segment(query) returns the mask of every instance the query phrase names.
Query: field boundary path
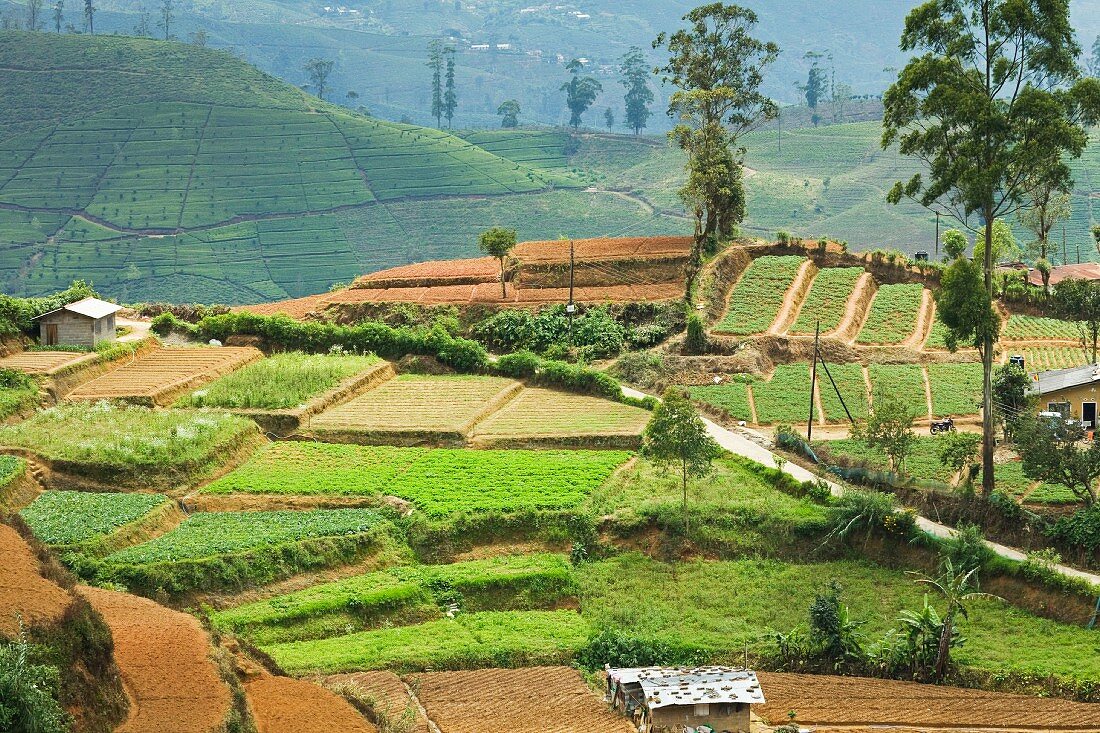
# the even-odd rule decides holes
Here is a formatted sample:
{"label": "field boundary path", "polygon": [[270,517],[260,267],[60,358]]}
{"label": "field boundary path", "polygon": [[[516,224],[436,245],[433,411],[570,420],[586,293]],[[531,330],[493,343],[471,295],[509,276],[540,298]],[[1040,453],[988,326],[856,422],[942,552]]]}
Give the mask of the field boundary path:
{"label": "field boundary path", "polygon": [[[776,455],[771,450],[741,434],[722,427],[705,416],[701,416],[709,435],[724,449],[772,468],[777,468]],[[844,487],[826,479],[791,461],[783,461],[782,470],[800,481],[825,481],[834,496],[841,496],[845,491]],[[955,529],[918,515],[917,524],[922,530],[938,538],[949,538],[957,533]],[[1087,572],[1063,565],[1055,565],[1052,569],[1064,576],[1089,582],[1100,587],[1100,575]],[[987,540],[985,544],[999,556],[1018,561],[1026,560],[1026,553],[1014,548]],[[621,389],[625,395],[640,398],[651,396],[625,386]]]}

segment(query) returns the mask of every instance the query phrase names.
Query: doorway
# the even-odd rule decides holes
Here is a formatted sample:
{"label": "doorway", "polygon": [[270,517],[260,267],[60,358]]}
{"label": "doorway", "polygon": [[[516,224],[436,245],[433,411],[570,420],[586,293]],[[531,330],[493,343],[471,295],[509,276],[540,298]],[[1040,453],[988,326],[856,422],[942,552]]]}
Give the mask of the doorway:
{"label": "doorway", "polygon": [[58,324],[44,324],[44,341],[46,346],[54,346],[58,345]]}
{"label": "doorway", "polygon": [[1082,422],[1090,429],[1095,429],[1096,425],[1097,411],[1097,402],[1084,402],[1082,405]]}

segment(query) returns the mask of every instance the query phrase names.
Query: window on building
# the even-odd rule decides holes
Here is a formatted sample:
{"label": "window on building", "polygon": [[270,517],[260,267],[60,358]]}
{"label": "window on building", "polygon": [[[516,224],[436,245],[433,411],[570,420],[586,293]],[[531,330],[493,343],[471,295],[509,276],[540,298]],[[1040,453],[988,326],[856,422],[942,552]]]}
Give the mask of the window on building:
{"label": "window on building", "polygon": [[1062,415],[1063,417],[1068,418],[1070,414],[1070,404],[1067,402],[1049,402],[1047,409],[1050,412],[1056,412]]}
{"label": "window on building", "polygon": [[706,716],[710,716],[710,708],[709,704],[704,703],[694,704],[694,715],[697,717]]}

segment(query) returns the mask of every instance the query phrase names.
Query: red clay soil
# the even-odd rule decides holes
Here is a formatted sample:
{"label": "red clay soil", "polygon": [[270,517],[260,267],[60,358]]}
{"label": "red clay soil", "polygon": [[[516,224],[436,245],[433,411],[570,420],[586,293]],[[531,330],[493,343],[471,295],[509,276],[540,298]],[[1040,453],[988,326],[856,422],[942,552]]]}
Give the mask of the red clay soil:
{"label": "red clay soil", "polygon": [[331,295],[330,292],[294,299],[262,304],[242,306],[232,309],[236,311],[243,311],[266,316],[282,314],[298,319],[303,318],[311,313],[322,311]]}
{"label": "red clay soil", "polygon": [[364,697],[370,699],[374,709],[391,721],[400,721],[406,718],[408,709],[413,711],[413,718],[407,733],[430,733],[430,729],[424,715],[409,695],[409,691],[397,675],[387,671],[375,671],[337,675],[326,678],[326,683],[332,685],[350,685],[356,687]]}
{"label": "red clay soil", "polygon": [[[689,254],[693,241],[692,236],[660,236],[656,237],[600,238],[573,240],[574,258],[579,261],[592,260],[644,259],[657,259],[673,257],[685,257]],[[570,242],[566,240],[545,240],[519,243],[512,252],[524,264],[568,262],[570,255]]]}
{"label": "red clay soil", "polygon": [[244,687],[259,733],[377,733],[377,728],[362,717],[345,699],[318,685],[307,681],[269,675],[264,675],[244,683]]}
{"label": "red clay soil", "polygon": [[377,287],[377,283],[393,281],[433,281],[460,280],[464,282],[491,282],[500,278],[500,263],[494,256],[468,259],[428,261],[396,267],[368,274],[356,279],[352,287]]}
{"label": "red clay soil", "polygon": [[[365,303],[391,303],[452,304],[489,303],[521,305],[568,301],[568,288],[516,288],[510,282],[507,286],[507,298],[502,298],[499,283],[489,283],[410,288],[359,288],[340,291],[327,295],[327,304],[335,305]],[[574,299],[579,302],[661,301],[682,297],[683,284],[679,282],[575,288]]]}
{"label": "red clay soil", "polygon": [[15,530],[8,526],[0,524],[0,637],[15,639],[20,633],[20,619],[25,627],[43,628],[59,621],[72,601],[68,592],[40,575],[38,561],[32,549]]}
{"label": "red clay soil", "polygon": [[980,731],[1011,729],[1015,731],[1100,731],[1100,706],[1060,700],[876,679],[773,673],[759,673],[759,679],[768,704],[754,707],[754,712],[774,725],[786,724],[789,711],[795,711],[797,725],[814,727],[820,732],[895,726],[926,731],[943,729]]}
{"label": "red clay soil", "polygon": [[211,657],[209,639],[196,618],[165,608],[149,600],[128,594],[81,586],[80,592],[104,618],[112,633],[115,646],[115,657],[131,702],[129,717],[114,733],[150,733],[156,731],[176,733],[211,733],[222,729],[231,706],[230,691],[219,676]]}

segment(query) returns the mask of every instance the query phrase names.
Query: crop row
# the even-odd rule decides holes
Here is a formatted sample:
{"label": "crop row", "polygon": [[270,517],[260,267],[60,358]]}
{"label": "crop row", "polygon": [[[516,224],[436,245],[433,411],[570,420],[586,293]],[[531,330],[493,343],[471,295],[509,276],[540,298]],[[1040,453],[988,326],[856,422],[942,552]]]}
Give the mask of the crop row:
{"label": "crop row", "polygon": [[299,442],[269,444],[242,467],[206,487],[203,492],[217,494],[252,493],[258,494],[379,496],[385,493],[411,501],[432,518],[441,518],[463,512],[565,509],[576,507],[630,455],[619,451],[548,451],[397,448]]}
{"label": "crop row", "polygon": [[124,526],[140,519],[155,509],[165,505],[169,500],[164,495],[145,493],[99,493],[64,491],[47,491],[39,496],[33,503],[21,511],[20,515],[41,542],[53,546],[69,546],[80,545],[104,538]]}
{"label": "crop row", "polygon": [[1002,338],[1007,341],[1052,339],[1067,340],[1076,340],[1081,336],[1077,325],[1072,322],[1049,318],[1021,315],[1011,315],[1008,320],[1002,332]]}
{"label": "crop row", "polygon": [[441,617],[441,607],[455,605],[467,612],[491,610],[514,610],[544,607],[573,592],[573,575],[568,561],[561,555],[517,555],[445,565],[400,566],[322,585],[219,612],[212,617],[215,626],[244,635],[257,644],[302,640],[343,633],[342,629],[392,623],[399,619]]}
{"label": "crop row", "polygon": [[783,305],[785,297],[800,269],[806,260],[797,256],[763,256],[752,261],[730,293],[727,312],[722,321],[715,327],[716,331],[738,335],[747,335],[765,332],[771,327]]}

